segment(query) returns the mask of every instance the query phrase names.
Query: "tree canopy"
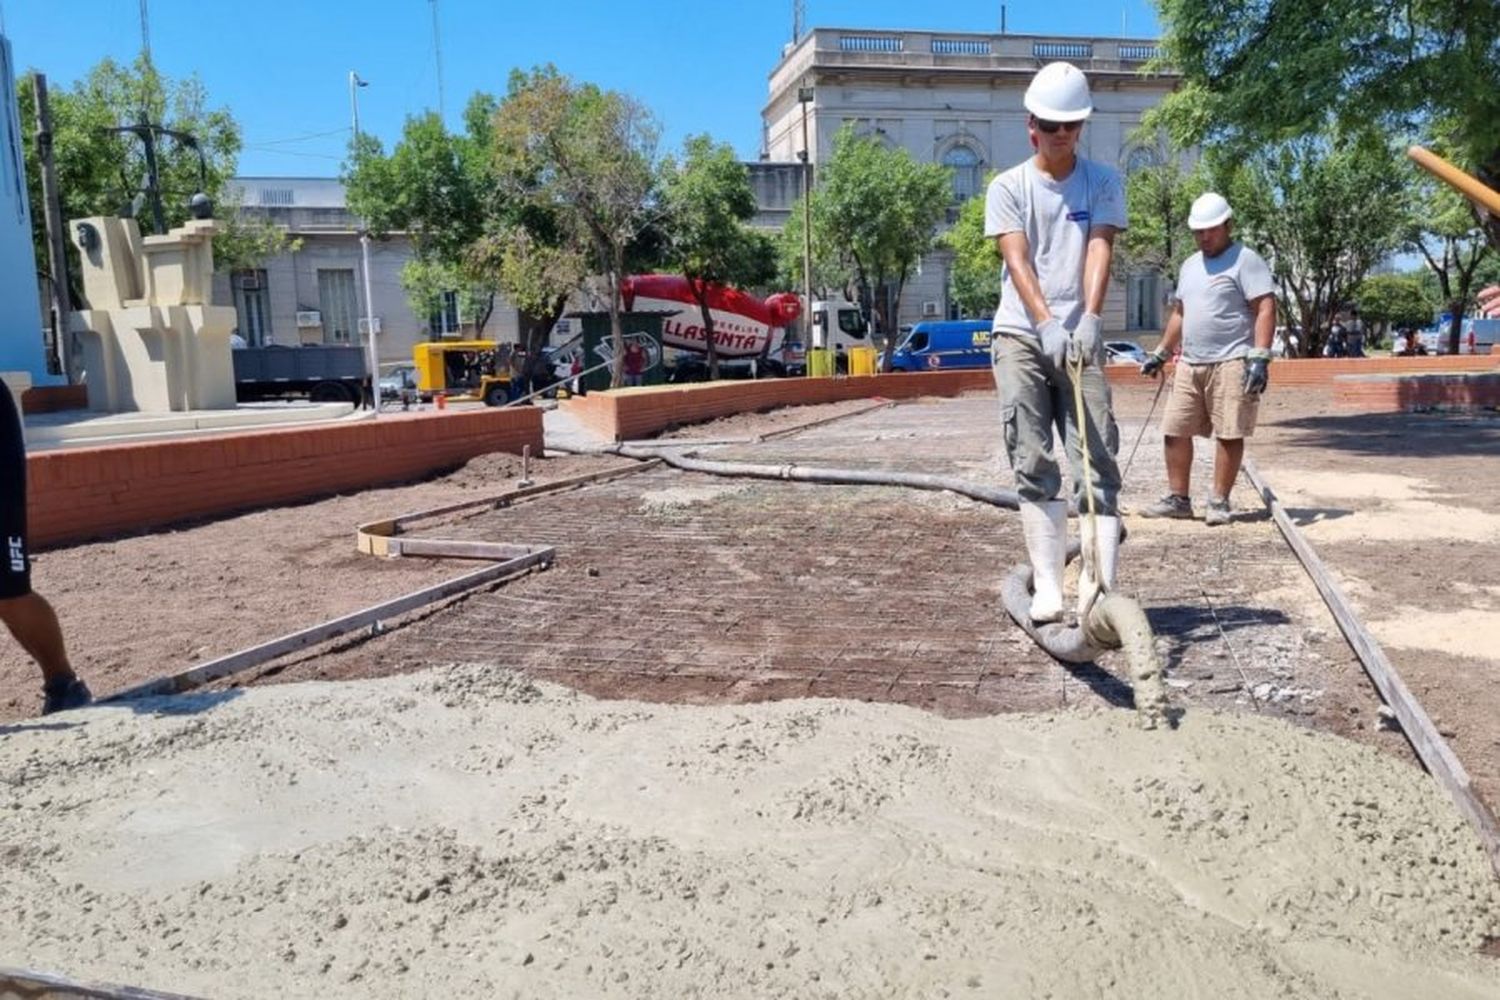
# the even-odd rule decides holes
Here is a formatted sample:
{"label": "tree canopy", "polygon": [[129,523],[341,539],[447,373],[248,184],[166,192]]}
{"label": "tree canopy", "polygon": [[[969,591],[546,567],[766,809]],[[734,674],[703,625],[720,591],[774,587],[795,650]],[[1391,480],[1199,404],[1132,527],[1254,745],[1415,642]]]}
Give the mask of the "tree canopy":
{"label": "tree canopy", "polygon": [[499,282],[497,274],[478,265],[473,246],[506,210],[503,201],[495,196],[495,180],[490,164],[491,121],[497,101],[482,91],[471,97],[464,114],[465,132],[450,133],[436,113],[407,117],[400,139],[388,157],[375,137],[362,135],[353,143],[344,178],[348,206],[376,236],[399,231],[410,237],[416,258],[404,265],[401,278],[410,306],[419,317],[440,312],[446,292],[458,295],[460,311],[482,332],[492,312]]}
{"label": "tree canopy", "polygon": [[1332,120],[1343,128],[1376,126],[1397,137],[1410,138],[1452,129],[1455,156],[1463,164],[1500,177],[1500,3],[1435,0],[1398,4],[1345,0],[1159,0],[1158,9],[1163,29],[1164,61],[1182,71],[1185,85],[1165,101],[1159,115],[1182,145],[1230,143],[1240,149],[1319,132]]}
{"label": "tree canopy", "polygon": [[1348,305],[1359,280],[1399,245],[1405,210],[1404,182],[1390,149],[1371,140],[1318,136],[1289,141],[1242,159],[1218,159],[1211,167],[1216,187],[1234,206],[1236,233],[1267,258],[1279,287],[1282,312],[1303,329],[1301,351],[1317,352],[1334,314]]}
{"label": "tree canopy", "polygon": [[985,196],[981,194],[967,200],[961,207],[956,222],[939,240],[954,256],[949,275],[951,297],[964,316],[983,316],[993,313],[1000,299],[1003,263],[998,252],[995,239],[984,235]]}
{"label": "tree canopy", "polygon": [[656,199],[658,124],[646,108],[628,95],[573,81],[550,66],[512,74],[506,98],[500,102],[493,120],[493,163],[501,194],[513,202],[518,212],[549,218],[558,245],[586,257],[605,284],[600,297],[607,301],[611,318],[615,384],[621,380],[623,352],[620,285],[635,251],[660,220],[660,208]]}
{"label": "tree canopy", "polygon": [[[188,199],[201,190],[212,198],[223,230],[215,241],[216,264],[222,269],[248,267],[285,247],[285,233],[258,220],[241,215],[227,193],[227,180],[233,175],[241,143],[240,129],[227,107],[212,107],[206,89],[196,75],[173,81],[142,58],[129,66],[105,58],[69,88],[48,86],[55,161],[63,221],[94,215],[132,215],[133,203],[146,186],[147,170],[141,141],[134,136],[109,130],[144,120],[195,136],[203,155],[207,184],[201,178],[198,152],[168,137],[157,146],[158,175],[167,226],[177,227],[189,218]],[[34,128],[21,128],[36,257],[40,273],[50,280],[39,161]],[[35,101],[34,77],[29,72],[17,80],[18,104],[23,121],[32,118]]]}
{"label": "tree canopy", "polygon": [[825,230],[823,235],[847,255],[864,305],[872,304],[886,334],[886,357],[895,347],[896,317],[905,283],[925,253],[933,249],[938,225],[942,222],[952,199],[949,170],[937,164],[918,163],[905,148],[889,148],[877,139],[860,135],[848,124],[834,138],[832,157],[819,174],[815,200],[815,224]]}
{"label": "tree canopy", "polygon": [[709,285],[756,286],[770,281],[776,274],[775,250],[769,236],[746,225],[757,211],[748,171],[728,144],[715,144],[708,135],[695,135],[685,139],[681,160],[670,157],[663,163],[662,180],[663,229],[666,235],[666,255],[671,266],[685,275],[701,310],[711,379],[718,377],[718,367],[708,295]]}

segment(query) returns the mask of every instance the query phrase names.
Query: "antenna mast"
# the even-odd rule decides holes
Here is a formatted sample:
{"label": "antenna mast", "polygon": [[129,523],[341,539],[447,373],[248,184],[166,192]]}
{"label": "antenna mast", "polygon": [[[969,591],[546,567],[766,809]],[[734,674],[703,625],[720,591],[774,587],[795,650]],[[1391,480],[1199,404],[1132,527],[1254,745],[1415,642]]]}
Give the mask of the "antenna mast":
{"label": "antenna mast", "polygon": [[806,0],[793,0],[793,13],[792,40],[794,44],[802,37],[805,31],[806,15]]}

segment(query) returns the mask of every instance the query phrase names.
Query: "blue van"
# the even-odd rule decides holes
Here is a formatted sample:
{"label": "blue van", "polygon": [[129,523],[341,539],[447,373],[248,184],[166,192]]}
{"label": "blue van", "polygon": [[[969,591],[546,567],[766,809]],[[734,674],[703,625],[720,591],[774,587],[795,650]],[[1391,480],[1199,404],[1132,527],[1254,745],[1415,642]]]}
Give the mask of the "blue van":
{"label": "blue van", "polygon": [[959,320],[918,323],[896,349],[891,360],[891,370],[910,372],[956,368],[986,368],[990,366],[991,321],[987,320]]}

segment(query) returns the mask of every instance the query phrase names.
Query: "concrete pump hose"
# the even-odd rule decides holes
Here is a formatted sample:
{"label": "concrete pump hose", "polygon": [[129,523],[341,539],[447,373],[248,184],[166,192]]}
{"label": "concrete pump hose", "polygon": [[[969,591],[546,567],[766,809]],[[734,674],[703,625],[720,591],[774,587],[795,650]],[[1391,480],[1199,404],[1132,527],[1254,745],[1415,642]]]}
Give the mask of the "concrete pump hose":
{"label": "concrete pump hose", "polygon": [[[1009,573],[1002,584],[1002,602],[1011,619],[1047,653],[1062,662],[1076,664],[1090,663],[1106,650],[1123,649],[1130,668],[1131,686],[1138,715],[1144,728],[1153,729],[1166,722],[1167,699],[1161,663],[1147,617],[1138,602],[1117,592],[1109,592],[1095,602],[1085,623],[1074,625],[1033,623],[1030,618],[1032,570],[1028,564],[1019,564]],[[1076,558],[1081,550],[1077,541],[1069,544],[1068,561]]]}

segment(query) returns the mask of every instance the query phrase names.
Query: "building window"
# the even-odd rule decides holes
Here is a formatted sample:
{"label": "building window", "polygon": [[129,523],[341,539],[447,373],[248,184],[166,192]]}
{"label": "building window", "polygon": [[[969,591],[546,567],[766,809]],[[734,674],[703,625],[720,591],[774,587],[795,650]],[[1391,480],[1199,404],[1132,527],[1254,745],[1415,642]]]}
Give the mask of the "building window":
{"label": "building window", "polygon": [[458,297],[456,291],[444,291],[439,308],[430,314],[428,319],[430,335],[435,338],[459,333]]}
{"label": "building window", "polygon": [[951,171],[954,202],[962,204],[978,194],[980,190],[982,163],[980,155],[967,145],[955,145],[942,156],[942,164]]}
{"label": "building window", "polygon": [[1137,147],[1129,152],[1125,158],[1125,171],[1127,175],[1133,174],[1140,170],[1152,168],[1158,164],[1158,159],[1153,149],[1145,147]]}
{"label": "building window", "polygon": [[271,327],[266,270],[241,270],[233,272],[231,279],[234,303],[238,320],[238,331],[249,347],[260,347],[274,343]]}
{"label": "building window", "polygon": [[1127,331],[1158,331],[1162,329],[1162,319],[1166,285],[1158,273],[1149,271],[1132,273],[1126,279],[1127,301],[1126,307]]}
{"label": "building window", "polygon": [[357,313],[354,274],[353,269],[320,269],[317,273],[325,343],[352,343],[357,329]]}

